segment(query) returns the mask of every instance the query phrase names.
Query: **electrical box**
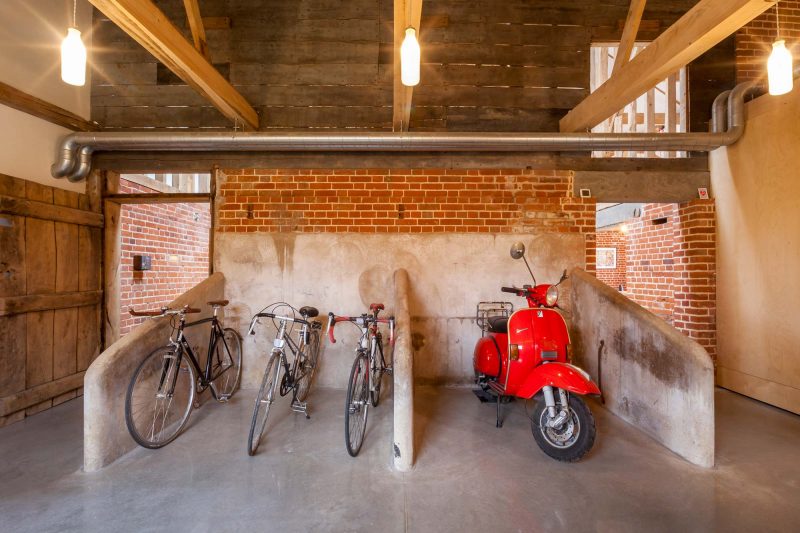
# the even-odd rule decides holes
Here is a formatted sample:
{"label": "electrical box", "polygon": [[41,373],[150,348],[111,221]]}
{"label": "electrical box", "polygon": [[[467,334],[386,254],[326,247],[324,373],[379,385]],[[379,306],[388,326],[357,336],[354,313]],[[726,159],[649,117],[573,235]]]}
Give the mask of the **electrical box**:
{"label": "electrical box", "polygon": [[133,271],[147,271],[151,270],[151,256],[147,255],[133,255]]}

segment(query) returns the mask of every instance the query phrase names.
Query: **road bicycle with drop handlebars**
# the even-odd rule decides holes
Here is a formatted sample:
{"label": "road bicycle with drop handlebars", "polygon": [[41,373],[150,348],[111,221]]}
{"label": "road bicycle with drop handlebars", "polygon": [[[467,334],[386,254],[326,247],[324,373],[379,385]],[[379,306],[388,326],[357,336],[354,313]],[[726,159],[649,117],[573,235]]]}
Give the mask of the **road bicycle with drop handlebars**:
{"label": "road bicycle with drop handlebars", "polygon": [[382,334],[378,328],[379,324],[388,324],[390,331],[390,346],[394,345],[394,332],[395,318],[382,319],[377,316],[384,308],[384,304],[374,303],[369,306],[369,312],[356,317],[340,316],[329,313],[328,336],[331,343],[336,343],[334,336],[335,323],[348,322],[355,324],[360,330],[361,334],[356,349],[356,355],[349,377],[345,409],[345,441],[347,450],[350,456],[357,457],[363,443],[369,406],[378,407],[383,374],[392,374],[392,366],[387,364],[383,349]]}

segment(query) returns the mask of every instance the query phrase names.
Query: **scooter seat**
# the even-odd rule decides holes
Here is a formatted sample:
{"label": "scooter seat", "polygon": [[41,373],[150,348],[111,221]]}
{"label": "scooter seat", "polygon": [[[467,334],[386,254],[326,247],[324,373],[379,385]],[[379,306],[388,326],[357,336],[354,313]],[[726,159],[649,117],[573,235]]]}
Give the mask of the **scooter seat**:
{"label": "scooter seat", "polygon": [[496,316],[488,318],[488,332],[507,334],[508,330],[508,317]]}

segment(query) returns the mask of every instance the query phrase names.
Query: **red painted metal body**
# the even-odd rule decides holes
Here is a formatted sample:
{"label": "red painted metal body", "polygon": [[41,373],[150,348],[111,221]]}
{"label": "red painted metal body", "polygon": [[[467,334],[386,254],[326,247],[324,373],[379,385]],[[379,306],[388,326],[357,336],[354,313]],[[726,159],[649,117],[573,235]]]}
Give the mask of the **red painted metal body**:
{"label": "red painted metal body", "polygon": [[530,307],[518,310],[508,318],[507,333],[490,332],[479,340],[474,350],[473,361],[476,374],[485,376],[496,391],[504,395],[526,398],[531,398],[547,385],[563,389],[578,394],[600,394],[599,390],[585,372],[569,363],[568,347],[570,342],[566,321],[558,310],[545,306],[548,284],[524,289],[524,294]]}

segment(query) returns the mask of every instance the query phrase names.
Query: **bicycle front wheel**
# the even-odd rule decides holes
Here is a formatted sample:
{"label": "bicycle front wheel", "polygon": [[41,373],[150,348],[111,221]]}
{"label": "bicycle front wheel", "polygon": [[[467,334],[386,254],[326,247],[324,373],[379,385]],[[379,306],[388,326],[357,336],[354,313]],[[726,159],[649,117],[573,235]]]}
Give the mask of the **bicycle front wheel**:
{"label": "bicycle front wheel", "polygon": [[241,375],[241,340],[238,333],[231,328],[225,328],[223,332],[223,337],[217,339],[212,355],[211,374],[212,378],[211,385],[218,401],[227,401],[237,389]]}
{"label": "bicycle front wheel", "polygon": [[349,380],[345,410],[345,436],[347,451],[353,457],[357,456],[363,443],[366,425],[369,403],[369,361],[366,353],[360,353],[354,361]]}
{"label": "bicycle front wheel", "polygon": [[303,403],[308,395],[313,379],[318,362],[320,346],[320,335],[318,330],[314,329],[309,334],[309,342],[305,347],[298,362],[299,368],[297,369],[299,376],[296,387],[296,398]]}
{"label": "bicycle front wheel", "polygon": [[384,373],[384,363],[382,343],[382,339],[379,334],[373,341],[372,356],[370,359],[371,383],[370,398],[373,407],[377,407],[380,400],[381,386]]}
{"label": "bicycle front wheel", "polygon": [[141,446],[152,449],[163,447],[177,437],[187,422],[194,404],[196,379],[193,367],[188,359],[183,356],[182,349],[168,346],[156,350],[146,357],[135,371],[128,388],[125,403],[125,418],[127,427],[134,440]]}
{"label": "bicycle front wheel", "polygon": [[266,368],[260,389],[256,398],[252,420],[248,440],[248,455],[253,456],[258,447],[265,428],[271,405],[275,398],[275,392],[278,381],[278,377],[281,367],[281,359],[279,354],[273,353]]}

